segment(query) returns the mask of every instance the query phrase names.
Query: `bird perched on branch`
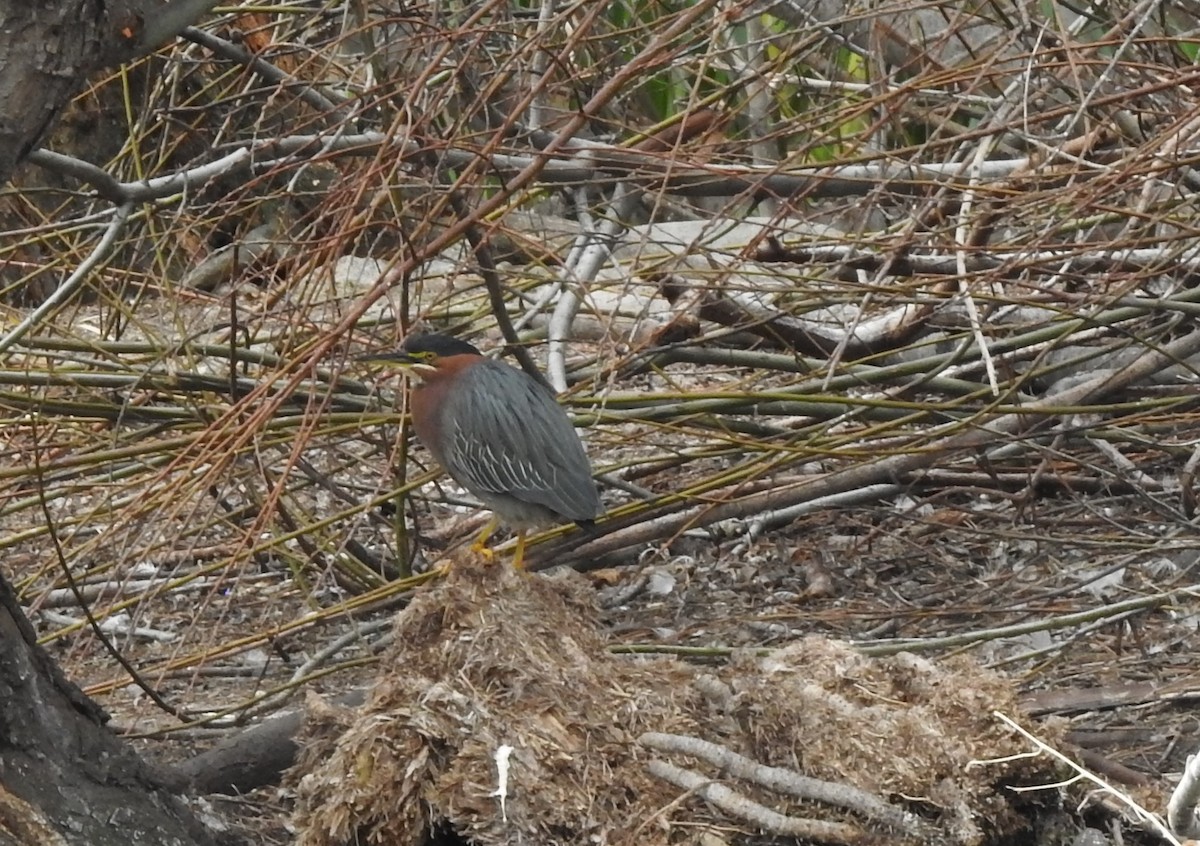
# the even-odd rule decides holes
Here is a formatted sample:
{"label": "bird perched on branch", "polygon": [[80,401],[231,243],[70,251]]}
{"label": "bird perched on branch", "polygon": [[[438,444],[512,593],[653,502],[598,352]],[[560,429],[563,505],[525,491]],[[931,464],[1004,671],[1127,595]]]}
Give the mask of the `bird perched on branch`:
{"label": "bird perched on branch", "polygon": [[548,389],[526,373],[482,356],[472,344],[442,334],[430,333],[407,337],[398,352],[364,356],[373,361],[394,363],[417,380],[409,406],[416,435],[447,473],[495,514],[472,548],[490,555],[486,543],[499,521],[504,521],[519,532],[513,567],[523,569],[526,529],[567,521],[587,526],[603,511],[588,458],[569,418]]}

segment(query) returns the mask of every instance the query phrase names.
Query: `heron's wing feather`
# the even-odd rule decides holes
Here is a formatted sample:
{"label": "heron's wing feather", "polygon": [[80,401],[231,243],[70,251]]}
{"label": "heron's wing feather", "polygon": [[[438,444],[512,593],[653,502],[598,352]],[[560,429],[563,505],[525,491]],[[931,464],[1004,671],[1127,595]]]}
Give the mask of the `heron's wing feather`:
{"label": "heron's wing feather", "polygon": [[484,361],[462,374],[465,381],[447,399],[451,407],[443,419],[450,423],[449,440],[444,457],[450,472],[476,493],[507,494],[525,502],[543,506],[571,520],[586,520],[598,516],[601,507],[592,476],[590,463],[569,418],[550,393],[524,374],[498,362]]}

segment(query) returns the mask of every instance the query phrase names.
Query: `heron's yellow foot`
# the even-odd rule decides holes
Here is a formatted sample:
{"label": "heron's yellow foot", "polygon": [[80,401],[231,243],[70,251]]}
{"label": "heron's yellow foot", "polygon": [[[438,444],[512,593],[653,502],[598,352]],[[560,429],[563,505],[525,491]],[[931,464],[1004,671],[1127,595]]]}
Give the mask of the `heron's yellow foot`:
{"label": "heron's yellow foot", "polygon": [[488,522],[479,536],[470,548],[472,552],[484,558],[489,565],[495,561],[495,553],[488,545],[488,541],[498,525],[498,520],[494,517],[488,521]]}
{"label": "heron's yellow foot", "polygon": [[488,546],[475,543],[470,547],[471,552],[484,559],[486,564],[490,565],[494,563],[496,558],[496,552]]}

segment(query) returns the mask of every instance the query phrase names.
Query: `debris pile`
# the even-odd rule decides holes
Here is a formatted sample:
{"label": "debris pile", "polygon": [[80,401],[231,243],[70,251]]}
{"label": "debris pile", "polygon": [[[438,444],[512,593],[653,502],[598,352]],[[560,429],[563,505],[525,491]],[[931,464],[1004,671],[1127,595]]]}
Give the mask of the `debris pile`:
{"label": "debris pile", "polygon": [[419,846],[447,833],[468,845],[721,843],[740,830],[739,841],[762,833],[849,844],[886,836],[892,842],[946,841],[964,846],[993,842],[1028,827],[1021,799],[1004,785],[1054,782],[1053,762],[1026,758],[975,765],[1027,751],[1023,743],[990,715],[995,709],[1016,716],[1013,690],[1002,678],[960,660],[940,666],[909,656],[870,660],[841,644],[811,637],[762,659],[743,655],[717,671],[667,659],[610,655],[585,581],[577,575],[529,576],[468,560],[456,564],[446,578],[421,592],[398,617],[393,644],[369,699],[360,710],[341,710],[313,703],[302,757],[291,773],[297,796],[295,822],[300,846],[343,846],[350,843]]}

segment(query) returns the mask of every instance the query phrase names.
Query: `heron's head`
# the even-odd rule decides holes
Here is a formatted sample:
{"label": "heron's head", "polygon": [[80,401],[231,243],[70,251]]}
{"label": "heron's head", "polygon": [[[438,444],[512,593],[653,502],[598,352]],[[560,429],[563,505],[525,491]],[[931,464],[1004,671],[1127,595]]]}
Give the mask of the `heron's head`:
{"label": "heron's head", "polygon": [[402,372],[423,380],[436,373],[443,364],[450,364],[449,360],[461,356],[481,357],[479,350],[469,343],[447,335],[436,333],[413,334],[406,338],[398,351],[371,353],[361,356],[358,360],[382,364],[394,365]]}

